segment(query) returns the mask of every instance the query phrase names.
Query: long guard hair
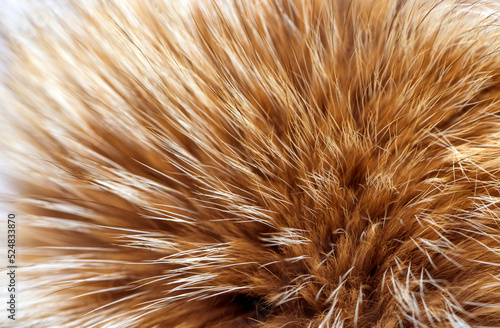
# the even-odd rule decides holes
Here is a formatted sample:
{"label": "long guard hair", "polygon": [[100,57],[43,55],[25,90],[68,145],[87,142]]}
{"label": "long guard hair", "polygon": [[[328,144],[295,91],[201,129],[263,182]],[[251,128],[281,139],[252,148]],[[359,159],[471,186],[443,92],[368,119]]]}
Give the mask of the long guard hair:
{"label": "long guard hair", "polygon": [[81,2],[70,1],[71,14],[49,18],[30,38],[5,27],[2,37],[11,51],[0,79],[5,128],[1,133],[15,195],[8,204],[17,213],[20,237],[19,327],[263,328],[466,327],[500,327],[500,27],[497,3],[435,0],[212,0],[180,1],[100,0]]}

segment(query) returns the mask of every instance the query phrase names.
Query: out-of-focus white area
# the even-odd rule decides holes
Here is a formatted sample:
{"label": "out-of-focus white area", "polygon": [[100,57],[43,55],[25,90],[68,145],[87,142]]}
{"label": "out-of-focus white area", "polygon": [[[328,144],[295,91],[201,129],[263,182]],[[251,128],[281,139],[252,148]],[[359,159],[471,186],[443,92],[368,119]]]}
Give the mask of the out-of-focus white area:
{"label": "out-of-focus white area", "polygon": [[[36,37],[35,27],[42,29],[47,28],[52,20],[53,22],[57,16],[66,16],[72,12],[69,10],[70,0],[0,0],[0,83],[3,83],[1,75],[8,74],[9,66],[9,59],[16,55],[7,47],[6,40],[13,36],[17,41],[24,41],[29,42],[29,40]],[[2,195],[7,192],[8,194],[12,187],[7,184],[6,180],[7,170],[6,172],[7,163],[5,159],[5,150],[0,145],[0,211],[4,211],[6,205],[1,203]],[[5,114],[13,111],[2,100],[2,95],[0,92],[0,128],[5,129],[5,125],[9,125],[9,121]]]}
{"label": "out-of-focus white area", "polygon": [[[7,183],[8,171],[6,165],[6,153],[4,148],[0,147],[0,272],[1,276],[0,281],[0,301],[3,305],[9,298],[9,294],[7,289],[9,281],[6,268],[8,264],[7,229],[8,214],[13,213],[11,207],[4,201],[11,192],[13,188]],[[27,27],[23,21],[23,13],[27,13],[29,8],[26,6],[28,2],[21,0],[0,0],[2,10],[0,12],[0,77],[6,73],[8,69],[8,57],[14,55],[8,51],[5,41],[7,35],[10,28],[15,31],[20,31],[22,27]],[[2,94],[0,94],[0,129],[6,129],[5,125],[10,123],[5,118],[6,111],[9,110],[3,100]],[[7,313],[5,309],[0,316],[0,325],[3,327],[15,327],[15,322],[7,318]]]}
{"label": "out-of-focus white area", "polygon": [[[15,53],[10,52],[5,41],[9,36],[14,35],[18,38],[27,40],[36,37],[31,24],[43,28],[51,15],[59,15],[63,13],[66,0],[0,0],[0,84],[4,75],[8,73],[9,67],[8,63],[11,56],[15,56]],[[18,260],[22,250],[19,236],[23,227],[23,217],[14,211],[11,205],[5,201],[13,193],[15,186],[11,185],[8,180],[9,174],[9,167],[15,167],[15,163],[7,163],[7,151],[0,145],[0,275],[0,301],[3,305],[9,298],[8,286],[10,277],[6,274],[8,262],[7,228],[8,214],[16,214],[16,243],[15,252],[17,269],[16,276],[16,287],[17,309],[15,322],[8,318],[6,308],[0,312],[0,327],[17,327],[22,324],[23,300],[20,293],[26,285],[23,281],[22,270],[22,263]],[[11,110],[3,100],[2,94],[0,92],[0,129],[6,130],[9,121],[5,116]]]}
{"label": "out-of-focus white area", "polygon": [[[6,36],[10,33],[9,30],[15,31],[27,30],[27,24],[25,18],[29,11],[29,1],[17,0],[2,0],[1,3],[2,10],[0,12],[0,74],[5,74],[8,70],[8,57],[15,54],[10,53],[5,42]],[[6,254],[5,249],[7,237],[6,230],[7,216],[9,212],[9,205],[4,202],[5,197],[12,192],[12,188],[7,181],[8,172],[5,159],[6,155],[5,149],[0,146],[0,236],[0,250],[2,250],[0,256],[0,262],[3,268],[6,264]],[[5,128],[3,125],[10,123],[5,118],[5,112],[9,111],[2,99],[0,94],[0,115],[2,116],[0,128]]]}

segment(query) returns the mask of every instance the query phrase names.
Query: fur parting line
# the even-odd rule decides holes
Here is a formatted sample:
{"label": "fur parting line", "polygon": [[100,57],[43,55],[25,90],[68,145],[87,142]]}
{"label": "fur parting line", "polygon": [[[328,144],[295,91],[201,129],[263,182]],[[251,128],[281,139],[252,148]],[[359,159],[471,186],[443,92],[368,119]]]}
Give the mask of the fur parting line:
{"label": "fur parting line", "polygon": [[19,219],[19,317],[14,327],[264,328],[465,327],[500,327],[500,28],[498,3],[485,1],[383,0],[206,0],[186,1],[99,0],[83,2],[70,1],[67,15],[46,15],[42,26],[32,23],[34,34],[26,35],[3,24],[2,38],[10,50],[0,79],[2,106],[8,110],[3,119],[2,147],[7,150],[10,183],[16,193],[9,203]]}

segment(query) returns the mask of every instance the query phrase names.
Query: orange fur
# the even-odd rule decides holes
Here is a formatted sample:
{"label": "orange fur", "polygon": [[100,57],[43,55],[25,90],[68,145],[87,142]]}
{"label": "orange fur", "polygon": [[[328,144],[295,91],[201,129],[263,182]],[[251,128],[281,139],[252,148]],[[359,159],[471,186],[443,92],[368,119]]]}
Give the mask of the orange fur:
{"label": "orange fur", "polygon": [[175,327],[179,328],[252,327],[500,327],[500,56],[500,27],[495,3],[438,1],[288,0],[198,0],[186,6],[170,1],[101,0],[91,6],[74,3],[71,18],[55,18],[28,41],[11,31],[6,36],[13,53],[1,82],[6,107],[12,108],[2,142],[8,148],[22,240],[21,322],[17,327]]}

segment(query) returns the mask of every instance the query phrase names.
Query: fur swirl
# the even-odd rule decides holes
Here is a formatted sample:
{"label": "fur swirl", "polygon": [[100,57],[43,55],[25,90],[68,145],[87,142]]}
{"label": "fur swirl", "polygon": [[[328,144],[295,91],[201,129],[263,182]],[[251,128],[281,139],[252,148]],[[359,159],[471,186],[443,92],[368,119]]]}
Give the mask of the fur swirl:
{"label": "fur swirl", "polygon": [[343,0],[197,0],[187,5],[181,1],[99,0],[87,4],[71,3],[71,15],[51,18],[28,39],[11,29],[2,36],[12,50],[0,86],[4,107],[9,109],[2,134],[3,149],[8,149],[11,182],[17,194],[11,201],[21,219],[21,319],[15,327],[267,328],[388,327],[500,327],[500,27],[496,3],[463,1]]}

